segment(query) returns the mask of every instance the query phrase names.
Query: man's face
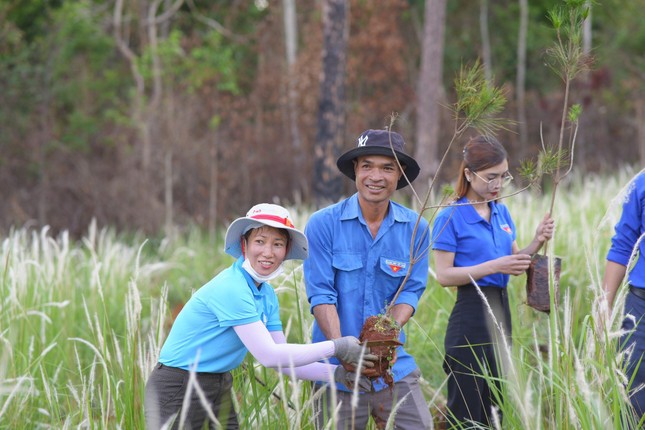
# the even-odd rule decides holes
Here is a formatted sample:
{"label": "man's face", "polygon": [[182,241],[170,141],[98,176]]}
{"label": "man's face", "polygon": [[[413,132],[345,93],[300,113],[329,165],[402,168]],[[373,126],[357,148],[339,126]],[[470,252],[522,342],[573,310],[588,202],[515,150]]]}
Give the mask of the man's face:
{"label": "man's face", "polygon": [[375,155],[358,156],[354,161],[354,169],[356,177],[356,184],[359,197],[366,202],[377,203],[389,200],[391,196],[397,188],[397,183],[401,177],[402,173],[394,157]]}

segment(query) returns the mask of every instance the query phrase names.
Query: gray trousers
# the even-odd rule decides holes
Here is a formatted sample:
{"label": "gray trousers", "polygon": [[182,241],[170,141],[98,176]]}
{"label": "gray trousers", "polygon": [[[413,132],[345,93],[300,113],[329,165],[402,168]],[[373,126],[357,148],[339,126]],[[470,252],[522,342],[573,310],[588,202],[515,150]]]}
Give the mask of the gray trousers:
{"label": "gray trousers", "polygon": [[[157,363],[146,384],[145,391],[145,411],[146,429],[151,430],[160,429],[165,423],[174,422],[170,429],[179,429],[183,404],[189,385],[190,373],[185,370],[167,366]],[[230,372],[220,373],[198,373],[196,375],[196,381],[203,392],[208,407],[224,429],[237,430],[239,426],[231,395],[232,383],[232,376]],[[198,430],[204,427],[212,429],[216,428],[215,423],[211,420],[195,387],[193,385],[188,402],[188,409],[182,429]]]}
{"label": "gray trousers", "polygon": [[[402,398],[407,395],[405,399],[395,412],[394,428],[401,430],[420,430],[433,428],[432,416],[419,385],[420,370],[416,369],[399,381],[395,383],[392,389],[386,388],[380,391],[359,394],[358,407],[351,408],[352,392],[336,391],[336,400],[340,405],[336,419],[331,415],[336,408],[332,403],[332,388],[328,384],[316,387],[316,394],[322,396],[315,406],[317,428],[322,429],[332,420],[331,429],[345,430],[354,429],[365,429],[371,415],[378,428],[384,428],[393,409]],[[324,393],[319,392],[324,389]]]}

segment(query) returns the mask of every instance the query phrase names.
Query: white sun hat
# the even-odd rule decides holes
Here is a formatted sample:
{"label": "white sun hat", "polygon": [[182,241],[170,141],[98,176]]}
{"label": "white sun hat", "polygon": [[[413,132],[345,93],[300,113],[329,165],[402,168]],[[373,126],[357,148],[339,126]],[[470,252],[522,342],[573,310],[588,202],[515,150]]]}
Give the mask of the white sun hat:
{"label": "white sun hat", "polygon": [[237,219],[231,223],[227,230],[225,240],[225,252],[236,258],[242,255],[241,243],[241,239],[244,234],[251,229],[266,226],[287,230],[290,236],[290,243],[288,252],[284,260],[295,259],[305,260],[308,256],[308,243],[304,234],[300,231],[296,229],[292,221],[288,210],[281,206],[273,204],[262,203],[254,206],[247,212],[246,216]]}

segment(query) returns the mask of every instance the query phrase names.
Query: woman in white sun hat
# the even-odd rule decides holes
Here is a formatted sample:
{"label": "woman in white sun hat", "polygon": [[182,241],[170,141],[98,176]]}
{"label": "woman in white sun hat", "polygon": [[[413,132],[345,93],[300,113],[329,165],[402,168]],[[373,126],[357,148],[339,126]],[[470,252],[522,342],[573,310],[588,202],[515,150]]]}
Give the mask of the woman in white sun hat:
{"label": "woman in white sun hat", "polygon": [[[171,422],[167,428],[185,428],[200,429],[206,421],[212,429],[215,425],[214,416],[225,429],[238,429],[239,425],[231,397],[232,377],[230,372],[241,364],[248,350],[263,366],[275,368],[284,373],[308,380],[338,381],[351,386],[356,383],[364,390],[369,390],[369,380],[346,371],[342,366],[318,362],[334,356],[347,362],[358,363],[362,359],[365,367],[372,367],[375,357],[365,352],[355,337],[349,336],[329,341],[303,345],[287,343],[280,319],[277,296],[268,281],[281,274],[284,260],[308,258],[307,240],[303,233],[295,228],[287,209],[273,204],[258,204],[250,209],[246,216],[236,219],[228,228],[225,240],[225,251],[238,260],[194,293],[177,317],[161,350],[159,360],[148,380],[145,392],[145,412],[147,429],[157,429]],[[200,391],[207,402],[200,399]]]}

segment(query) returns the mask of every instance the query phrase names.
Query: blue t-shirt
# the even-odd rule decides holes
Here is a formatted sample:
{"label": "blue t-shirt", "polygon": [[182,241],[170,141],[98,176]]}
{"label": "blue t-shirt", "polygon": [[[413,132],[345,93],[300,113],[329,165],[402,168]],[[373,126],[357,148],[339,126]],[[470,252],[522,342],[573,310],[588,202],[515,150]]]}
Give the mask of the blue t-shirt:
{"label": "blue t-shirt", "polygon": [[[372,237],[358,204],[358,194],[349,198],[316,212],[310,217],[305,230],[309,243],[309,258],[304,261],[304,274],[308,298],[312,309],[320,304],[331,304],[336,306],[339,318],[342,335],[359,337],[363,324],[368,317],[382,313],[391,300],[409,270],[410,252],[410,243],[418,214],[394,202],[390,202],[388,213],[380,226],[376,239]],[[407,304],[416,309],[419,300],[426,287],[428,271],[429,229],[427,220],[422,219],[419,225],[414,247],[418,260],[412,268],[411,274],[396,304]],[[417,368],[415,360],[400,346],[397,351],[397,360],[392,369],[394,380],[398,381]],[[315,321],[313,329],[312,342],[327,340]],[[387,386],[380,380],[374,384],[377,391]],[[337,384],[339,390],[348,391],[342,384]],[[400,340],[405,343],[405,335],[402,331]],[[331,359],[332,363],[338,363],[337,359]]]}
{"label": "blue t-shirt", "polygon": [[198,360],[196,371],[201,372],[222,373],[233,369],[240,365],[248,351],[235,332],[233,327],[259,321],[263,322],[269,331],[281,331],[282,326],[279,314],[279,304],[274,289],[265,282],[258,288],[248,273],[241,266],[244,258],[240,257],[233,265],[223,271],[193,294],[177,317],[161,350],[159,361],[165,365],[190,370],[192,365]]}
{"label": "blue t-shirt", "polygon": [[[465,267],[472,266],[504,256],[511,255],[513,243],[516,239],[516,228],[506,206],[500,203],[490,202],[489,206],[491,210],[490,222],[483,219],[465,197],[461,197],[453,206],[443,208],[436,217],[433,224],[432,242],[432,249],[454,253],[454,267]],[[505,274],[497,273],[483,277],[476,281],[480,287],[486,287],[493,286],[505,288],[509,281],[510,276]]]}
{"label": "blue t-shirt", "polygon": [[[612,244],[607,256],[607,260],[626,266],[636,244],[640,238],[645,232],[645,173],[641,172],[629,185],[625,200],[623,204],[621,217],[619,221],[615,226],[615,234],[612,239]],[[633,285],[641,288],[645,288],[645,258],[643,258],[645,250],[645,239],[642,239],[638,247],[639,255],[634,266],[628,276],[629,282]]]}

